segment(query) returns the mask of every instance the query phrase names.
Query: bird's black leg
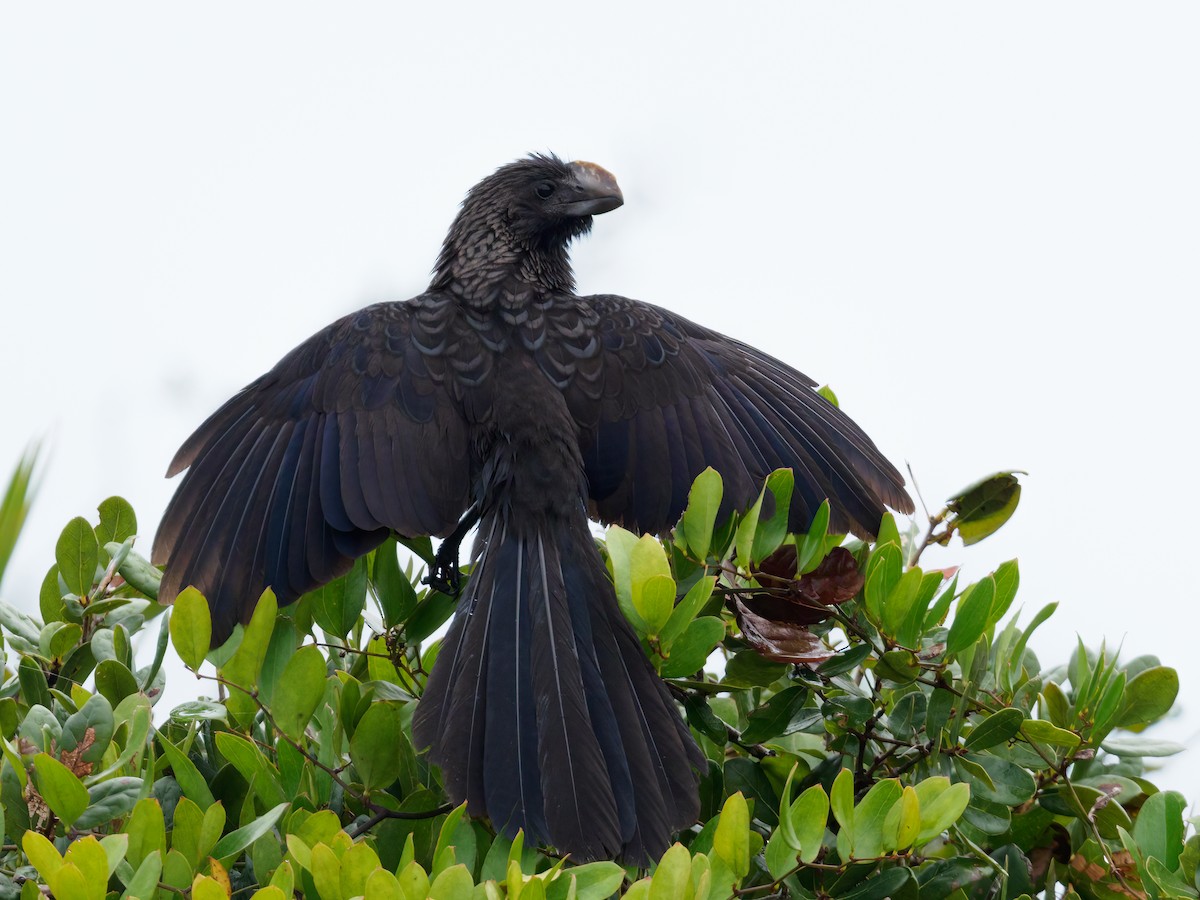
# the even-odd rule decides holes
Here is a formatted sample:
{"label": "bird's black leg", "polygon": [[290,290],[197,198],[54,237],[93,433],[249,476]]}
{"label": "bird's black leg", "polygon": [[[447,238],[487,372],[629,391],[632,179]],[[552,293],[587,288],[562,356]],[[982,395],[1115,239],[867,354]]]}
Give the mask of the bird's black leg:
{"label": "bird's black leg", "polygon": [[480,520],[480,510],[478,502],[469,507],[452,532],[439,546],[424,582],[435,590],[457,597],[461,589],[461,578],[458,562],[460,544],[465,536]]}

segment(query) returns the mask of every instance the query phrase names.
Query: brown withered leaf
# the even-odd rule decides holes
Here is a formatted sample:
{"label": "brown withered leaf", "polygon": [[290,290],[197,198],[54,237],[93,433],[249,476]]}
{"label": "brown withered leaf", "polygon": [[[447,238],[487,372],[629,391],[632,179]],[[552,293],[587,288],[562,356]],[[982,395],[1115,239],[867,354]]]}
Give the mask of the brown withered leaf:
{"label": "brown withered leaf", "polygon": [[819,637],[811,632],[806,626],[788,622],[775,621],[757,614],[739,599],[734,599],[734,611],[743,637],[756,652],[769,660],[786,663],[818,664],[837,654],[825,647]]}
{"label": "brown withered leaf", "polygon": [[29,777],[24,790],[24,796],[27,806],[32,829],[45,836],[48,829],[52,833],[54,829],[52,812],[47,804],[35,787],[33,779]]}
{"label": "brown withered leaf", "polygon": [[758,616],[773,622],[804,626],[820,623],[829,617],[829,607],[838,605],[851,599],[862,589],[863,579],[854,556],[844,548],[834,548],[812,572],[796,577],[796,549],[794,545],[786,545],[761,562],[757,576],[764,589],[743,596],[743,605]]}

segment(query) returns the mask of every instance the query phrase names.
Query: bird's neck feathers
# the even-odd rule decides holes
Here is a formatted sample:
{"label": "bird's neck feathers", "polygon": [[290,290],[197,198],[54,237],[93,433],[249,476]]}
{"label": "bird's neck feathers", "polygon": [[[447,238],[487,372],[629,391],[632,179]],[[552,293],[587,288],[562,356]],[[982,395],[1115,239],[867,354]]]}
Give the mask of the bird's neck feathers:
{"label": "bird's neck feathers", "polygon": [[591,219],[579,219],[560,228],[534,227],[500,204],[476,204],[470,196],[449,230],[438,259],[431,286],[435,290],[450,290],[472,306],[483,308],[499,305],[509,305],[525,296],[530,301],[544,293],[573,293],[576,286],[568,250],[570,240],[590,229]]}

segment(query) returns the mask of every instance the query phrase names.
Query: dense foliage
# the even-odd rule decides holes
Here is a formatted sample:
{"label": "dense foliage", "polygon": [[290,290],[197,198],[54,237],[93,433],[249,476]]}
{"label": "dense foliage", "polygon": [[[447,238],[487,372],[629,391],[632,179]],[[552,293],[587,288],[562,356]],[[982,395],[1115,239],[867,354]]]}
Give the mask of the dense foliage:
{"label": "dense foliage", "polygon": [[[702,818],[648,873],[601,862],[580,866],[501,835],[446,805],[437,776],[411,742],[410,720],[455,600],[425,586],[391,540],[341,579],[283,611],[265,593],[250,624],[218,651],[210,652],[208,606],[195,591],[185,591],[170,612],[153,603],[160,574],[135,552],[136,519],[128,503],[113,497],[100,504],[98,522],[77,518],[64,528],[37,602],[41,621],[21,612],[34,598],[17,596],[0,608],[7,667],[0,697],[4,847],[0,862],[0,897],[166,897],[343,898],[595,900],[620,892],[635,898],[811,897],[870,898],[1067,896],[1195,898],[1200,839],[1186,834],[1183,798],[1146,780],[1146,761],[1181,749],[1143,734],[1176,700],[1177,674],[1150,656],[1120,662],[1110,651],[1075,648],[1064,666],[1044,667],[1029,647],[1030,634],[1054,611],[1051,604],[1022,623],[1012,611],[1019,583],[1016,560],[967,585],[951,572],[918,568],[928,544],[982,540],[1013,514],[1021,490],[1013,472],[992,476],[953,499],[922,534],[885,519],[872,546],[826,533],[827,510],[805,535],[785,533],[791,473],[772,474],[756,507],[740,518],[718,524],[721,478],[710,470],[696,480],[687,512],[669,542],[610,527],[603,543],[622,608],[675,693],[709,761],[702,783]],[[209,696],[168,710],[157,707],[172,646]],[[30,470],[26,460],[0,509],[0,574],[28,504]],[[432,558],[428,540],[408,544],[418,558]],[[144,639],[151,661],[139,667],[133,651]]]}

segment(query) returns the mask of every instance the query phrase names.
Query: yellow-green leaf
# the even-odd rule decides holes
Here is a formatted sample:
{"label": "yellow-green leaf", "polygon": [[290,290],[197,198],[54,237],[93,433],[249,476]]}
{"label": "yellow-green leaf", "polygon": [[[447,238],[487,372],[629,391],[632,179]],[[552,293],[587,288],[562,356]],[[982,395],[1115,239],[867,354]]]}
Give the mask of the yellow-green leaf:
{"label": "yellow-green leaf", "polygon": [[184,664],[194,671],[200,668],[209,650],[212,630],[210,613],[207,601],[199,591],[190,586],[179,593],[174,602],[169,627],[172,643]]}

